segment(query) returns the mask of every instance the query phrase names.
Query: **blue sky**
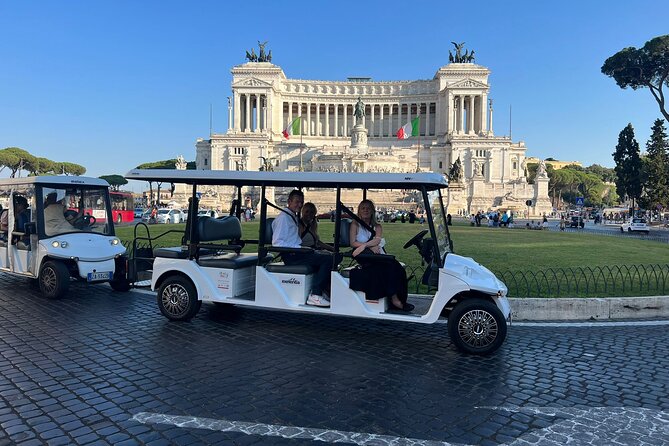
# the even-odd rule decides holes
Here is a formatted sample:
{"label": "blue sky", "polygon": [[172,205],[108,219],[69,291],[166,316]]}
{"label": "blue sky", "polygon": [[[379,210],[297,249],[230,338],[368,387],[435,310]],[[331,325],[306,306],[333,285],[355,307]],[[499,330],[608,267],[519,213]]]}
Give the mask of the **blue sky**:
{"label": "blue sky", "polygon": [[184,155],[189,160],[195,159],[195,139],[209,135],[209,104],[213,104],[215,132],[224,132],[227,127],[227,103],[233,66],[244,62],[244,51],[258,45],[257,40],[267,40],[274,60],[289,78],[339,80],[352,76],[366,76],[378,80],[431,79],[440,66],[447,64],[451,41],[466,42],[466,48],[476,50],[477,62],[491,69],[490,85],[495,110],[494,123],[496,135],[509,134],[509,109],[512,105],[512,137],[526,142],[529,155],[613,166],[612,155],[619,131],[630,121],[635,128],[637,138],[643,149],[653,122],[661,113],[649,90],[622,90],[599,70],[605,59],[626,46],[642,46],[649,38],[669,33],[667,1],[489,1],[467,2],[435,1],[290,1],[229,2],[225,1],[0,1],[0,147],[19,146],[39,156],[82,164],[88,169],[87,175],[122,174],[141,163]]}

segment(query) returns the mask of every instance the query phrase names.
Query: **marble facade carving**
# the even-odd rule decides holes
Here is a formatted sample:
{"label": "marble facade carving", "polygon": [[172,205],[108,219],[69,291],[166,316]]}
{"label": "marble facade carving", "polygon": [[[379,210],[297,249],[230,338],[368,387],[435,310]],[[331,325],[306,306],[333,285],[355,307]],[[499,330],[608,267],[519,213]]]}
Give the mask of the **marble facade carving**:
{"label": "marble facade carving", "polygon": [[[448,197],[449,212],[454,214],[499,208],[526,210],[525,201],[531,199],[535,205],[529,210],[533,216],[552,211],[548,197],[548,177],[539,177],[534,184],[528,184],[524,168],[527,148],[522,141],[514,143],[509,137],[495,135],[492,128],[493,112],[488,79],[490,72],[486,67],[472,63],[450,63],[438,69],[432,79],[407,81],[374,81],[364,78],[352,78],[347,81],[328,81],[288,79],[280,67],[269,62],[248,62],[232,68],[232,98],[228,107],[228,130],[224,133],[216,133],[196,141],[196,169],[259,170],[270,166],[277,171],[377,172],[403,172],[432,171],[447,174],[458,157],[462,165],[461,181],[453,182]],[[421,115],[420,136],[398,141],[396,131],[417,116]],[[281,132],[297,117],[301,117],[301,134],[285,139]],[[365,107],[356,114],[356,103]]]}

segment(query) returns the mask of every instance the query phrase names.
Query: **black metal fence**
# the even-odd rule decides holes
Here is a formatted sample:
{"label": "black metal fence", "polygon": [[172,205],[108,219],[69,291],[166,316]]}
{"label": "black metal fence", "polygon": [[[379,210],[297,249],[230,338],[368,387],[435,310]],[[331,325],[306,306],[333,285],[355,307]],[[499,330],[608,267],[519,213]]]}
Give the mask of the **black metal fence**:
{"label": "black metal fence", "polygon": [[649,265],[626,265],[568,268],[551,268],[543,270],[523,271],[496,271],[495,274],[507,285],[510,297],[611,297],[657,295],[666,295],[669,291],[669,264],[664,264]]}
{"label": "black metal fence", "polygon": [[[661,295],[669,295],[669,264],[651,264],[649,265],[625,265],[566,268],[552,268],[541,270],[513,271],[493,271],[499,279],[506,283],[509,297],[534,297],[543,298],[576,297],[611,297]],[[406,269],[409,282],[409,293],[429,293],[434,291],[421,283],[426,267],[406,265]],[[148,248],[147,244],[138,244],[138,248]],[[131,248],[131,243],[123,243],[127,248]]]}

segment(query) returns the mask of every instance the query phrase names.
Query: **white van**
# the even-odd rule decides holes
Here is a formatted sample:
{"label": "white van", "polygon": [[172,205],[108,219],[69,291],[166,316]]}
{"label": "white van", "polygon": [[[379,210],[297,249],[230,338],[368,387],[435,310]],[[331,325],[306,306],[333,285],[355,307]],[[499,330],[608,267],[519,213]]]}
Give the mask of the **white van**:
{"label": "white van", "polygon": [[[450,337],[459,350],[475,354],[488,354],[498,349],[505,339],[510,309],[506,286],[490,271],[473,260],[453,253],[441,191],[448,186],[443,175],[433,173],[389,174],[298,172],[268,172],[185,170],[132,170],[124,177],[134,180],[193,185],[188,219],[181,246],[154,248],[151,269],[151,289],[157,291],[157,303],[162,314],[170,320],[185,321],[195,317],[202,302],[224,303],[323,315],[347,316],[390,321],[430,324],[447,317]],[[426,268],[421,282],[437,291],[420,312],[399,313],[390,309],[388,299],[368,300],[364,293],[349,288],[350,272],[365,255],[351,256],[349,226],[357,217],[341,200],[342,189],[359,189],[361,201],[371,189],[416,190],[422,199],[427,226],[404,244],[405,249],[417,248]],[[313,269],[305,265],[287,265],[280,261],[282,256],[311,249],[272,246],[272,214],[276,215],[274,193],[289,191],[295,187],[307,188],[306,199],[315,188],[331,193],[336,205],[334,232],[334,251],[346,260],[340,263],[338,255],[333,256],[329,288],[330,306],[326,308],[306,304],[314,274]],[[240,207],[236,206],[237,214],[216,219],[198,215],[197,186],[237,186],[237,203],[241,202],[242,188],[252,186],[260,190],[260,220],[258,238],[242,239]],[[365,261],[386,261],[399,253],[368,255]],[[242,247],[257,246],[253,253],[242,253]],[[134,252],[130,261],[148,261]],[[129,270],[139,272],[139,268],[131,266]],[[138,277],[129,277],[134,283]]]}
{"label": "white van", "polygon": [[9,205],[3,210],[0,219],[0,272],[36,279],[43,294],[50,298],[59,298],[66,293],[72,278],[87,282],[109,282],[115,290],[127,291],[125,248],[115,235],[108,190],[110,185],[102,179],[72,176],[38,176],[23,178],[0,179],[0,200]]}

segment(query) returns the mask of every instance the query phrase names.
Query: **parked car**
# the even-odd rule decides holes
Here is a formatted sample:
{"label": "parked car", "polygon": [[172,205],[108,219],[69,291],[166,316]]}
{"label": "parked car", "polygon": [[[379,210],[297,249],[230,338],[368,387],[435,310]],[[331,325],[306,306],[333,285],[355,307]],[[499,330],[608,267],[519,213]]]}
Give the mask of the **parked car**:
{"label": "parked car", "polygon": [[173,209],[161,208],[163,209],[158,209],[156,219],[156,223],[170,224],[174,224],[181,223],[181,210],[177,209]]}
{"label": "parked car", "polygon": [[143,215],[145,211],[141,208],[135,208],[134,211],[134,218],[142,218]]}
{"label": "parked car", "polygon": [[622,224],[620,227],[621,233],[626,231],[630,233],[633,232],[642,232],[646,234],[650,233],[647,225],[646,220],[642,218],[635,217],[630,219]]}
{"label": "parked car", "polygon": [[582,216],[572,216],[570,222],[569,226],[573,228],[584,228],[585,223]]}
{"label": "parked car", "polygon": [[188,219],[188,209],[182,209],[181,212],[181,222],[186,222]]}
{"label": "parked car", "polygon": [[200,209],[198,212],[198,216],[208,216],[214,218],[219,218],[219,213],[215,210],[210,210]]}

